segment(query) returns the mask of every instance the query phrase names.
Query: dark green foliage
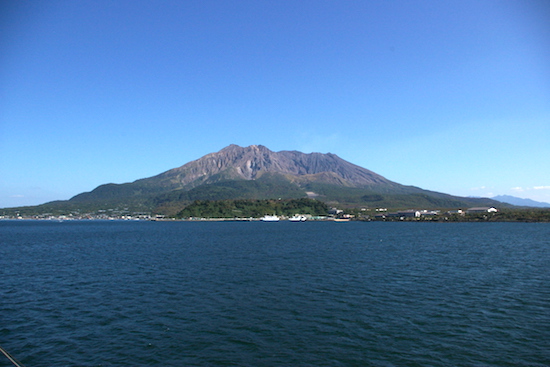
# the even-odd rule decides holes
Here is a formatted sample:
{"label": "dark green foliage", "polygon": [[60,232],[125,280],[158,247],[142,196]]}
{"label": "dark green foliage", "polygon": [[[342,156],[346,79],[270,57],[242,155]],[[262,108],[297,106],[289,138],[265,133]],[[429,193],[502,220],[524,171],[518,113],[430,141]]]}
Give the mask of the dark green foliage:
{"label": "dark green foliage", "polygon": [[347,207],[365,207],[370,208],[381,207],[393,209],[409,209],[413,208],[424,209],[443,209],[460,208],[465,209],[469,207],[482,206],[508,207],[510,206],[490,199],[470,198],[458,197],[446,194],[424,190],[410,186],[402,186],[394,188],[390,188],[386,185],[382,186],[375,185],[365,188],[344,187],[327,184],[312,183],[306,186],[307,191],[313,191],[319,194],[318,199],[335,205]]}
{"label": "dark green foliage", "polygon": [[282,180],[276,177],[265,177],[255,180],[238,180],[218,182],[210,185],[204,185],[189,191],[188,196],[190,200],[213,200],[236,199],[253,199],[284,198],[297,198],[306,197],[305,192],[295,185],[285,180]]}
{"label": "dark green foliage", "polygon": [[481,221],[486,221],[505,222],[509,221],[518,222],[550,222],[550,209],[545,209],[532,208],[528,209],[505,209],[496,213],[476,214],[466,215],[467,219]]}
{"label": "dark green foliage", "polygon": [[486,212],[480,213],[467,213],[459,214],[455,213],[451,214],[447,212],[441,212],[437,215],[423,216],[419,218],[411,217],[406,218],[398,216],[392,216],[391,213],[384,213],[387,215],[376,217],[364,216],[359,219],[370,219],[388,221],[419,221],[442,222],[550,222],[550,209],[545,209],[531,208],[527,209],[523,208],[517,209],[512,209],[506,208],[495,213],[490,213]]}
{"label": "dark green foliage", "polygon": [[324,203],[316,200],[301,198],[303,199],[281,200],[220,200],[216,201],[204,200],[197,200],[178,213],[177,217],[182,218],[196,217],[209,218],[247,218],[251,217],[256,218],[266,215],[280,215],[291,216],[297,214],[326,215],[329,207]]}
{"label": "dark green foliage", "polygon": [[143,197],[147,197],[164,191],[164,188],[133,182],[135,183],[115,184],[108,184],[102,185],[90,192],[82,193],[69,200],[75,202],[93,202],[99,200],[106,201],[115,200],[119,200],[123,198],[139,198],[140,202]]}
{"label": "dark green foliage", "polygon": [[306,196],[305,192],[297,186],[282,178],[274,174],[267,174],[256,180],[237,180],[223,181],[202,185],[189,190],[177,190],[157,196],[154,201],[157,206],[170,202],[176,201],[183,202],[191,202],[197,200],[218,200],[241,199],[260,199],[281,198],[285,199],[298,198],[302,198]]}
{"label": "dark green foliage", "polygon": [[382,201],[385,198],[381,195],[377,194],[368,194],[361,197],[362,201],[366,203],[373,203]]}

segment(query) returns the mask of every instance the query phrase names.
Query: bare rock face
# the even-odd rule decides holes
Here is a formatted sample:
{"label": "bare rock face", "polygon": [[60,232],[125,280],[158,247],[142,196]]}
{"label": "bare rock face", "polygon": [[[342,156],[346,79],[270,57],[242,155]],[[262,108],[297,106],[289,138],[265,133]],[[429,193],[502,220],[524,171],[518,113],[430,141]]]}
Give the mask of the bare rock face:
{"label": "bare rock face", "polygon": [[211,153],[177,168],[165,172],[157,176],[145,180],[158,180],[164,187],[183,187],[196,186],[214,179],[238,179],[253,180],[266,173],[276,173],[284,175],[294,182],[306,182],[310,181],[323,182],[351,187],[361,187],[379,184],[396,184],[371,171],[348,162],[333,154],[312,153],[307,154],[296,151],[286,151],[274,152],[261,145],[253,145],[246,147],[231,145],[215,153]]}

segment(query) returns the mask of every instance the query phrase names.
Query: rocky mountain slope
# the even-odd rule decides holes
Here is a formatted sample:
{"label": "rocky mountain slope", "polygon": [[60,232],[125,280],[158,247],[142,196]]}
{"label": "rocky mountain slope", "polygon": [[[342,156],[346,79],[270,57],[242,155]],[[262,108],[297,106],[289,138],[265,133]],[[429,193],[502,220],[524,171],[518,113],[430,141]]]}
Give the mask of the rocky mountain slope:
{"label": "rocky mountain slope", "polygon": [[305,154],[297,151],[286,151],[274,152],[261,145],[253,145],[246,147],[231,145],[218,152],[209,154],[201,158],[146,180],[148,182],[160,183],[164,186],[175,188],[182,188],[222,179],[238,179],[253,180],[259,178],[267,172],[277,173],[291,177],[297,182],[319,181],[352,187],[361,187],[376,184],[392,185],[394,183],[371,171],[348,162],[331,153],[326,154],[316,153]]}
{"label": "rocky mountain slope", "polygon": [[77,201],[86,201],[102,199],[110,199],[164,193],[176,190],[189,190],[205,184],[212,184],[224,181],[245,180],[257,180],[268,174],[276,174],[299,187],[304,187],[311,183],[319,183],[344,187],[389,189],[402,191],[403,186],[393,182],[371,171],[348,162],[331,153],[326,154],[316,153],[305,154],[297,151],[286,151],[274,152],[261,145],[253,145],[246,147],[231,145],[215,153],[211,153],[181,166],[152,177],[138,180],[132,183],[116,185],[110,184],[100,186],[91,192],[79,194],[70,200]]}

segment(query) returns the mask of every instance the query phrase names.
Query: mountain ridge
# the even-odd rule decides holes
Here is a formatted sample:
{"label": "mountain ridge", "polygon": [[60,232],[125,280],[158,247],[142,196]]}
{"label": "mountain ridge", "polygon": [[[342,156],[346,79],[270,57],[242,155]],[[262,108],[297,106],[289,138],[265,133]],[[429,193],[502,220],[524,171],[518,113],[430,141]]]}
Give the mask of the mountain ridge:
{"label": "mountain ridge", "polygon": [[550,208],[550,203],[545,202],[541,202],[530,199],[526,199],[508,195],[499,195],[491,198],[492,199],[509,204],[519,206],[529,207],[546,208]]}
{"label": "mountain ridge", "polygon": [[248,180],[257,178],[263,172],[276,172],[298,176],[313,175],[328,172],[333,172],[353,186],[364,184],[385,183],[391,182],[380,175],[346,161],[331,153],[303,153],[296,151],[286,151],[274,152],[262,145],[254,145],[243,147],[233,144],[215,153],[210,153],[198,159],[162,173],[151,178],[179,179],[182,187],[197,180],[202,181],[202,177],[209,177],[229,169],[234,169],[234,174]]}
{"label": "mountain ridge", "polygon": [[262,145],[253,145],[246,147],[242,147],[232,144],[217,152],[207,154],[197,159],[180,166],[151,177],[137,180],[131,183],[102,185],[92,191],[79,194],[69,200],[74,201],[95,200],[100,197],[123,197],[141,195],[156,194],[167,191],[180,190],[190,190],[204,184],[212,184],[217,182],[243,179],[248,180],[254,180],[259,178],[267,172],[273,172],[284,175],[292,182],[302,187],[312,182],[323,182],[345,187],[360,187],[364,188],[380,186],[392,187],[396,189],[402,186],[383,177],[371,171],[346,161],[331,153],[303,153],[296,151],[286,151],[274,152]]}
{"label": "mountain ridge", "polygon": [[288,199],[312,197],[335,206],[353,207],[430,208],[462,208],[472,206],[494,206],[502,203],[486,198],[481,199],[463,198],[396,183],[376,173],[347,161],[331,153],[304,153],[297,151],[284,151],[275,152],[262,145],[251,145],[245,148],[232,144],[216,152],[207,154],[183,165],[150,177],[139,179],[129,183],[100,185],[91,191],[78,194],[67,201],[54,202],[56,207],[100,209],[124,207],[139,211],[150,211],[171,214],[196,200],[265,199]]}

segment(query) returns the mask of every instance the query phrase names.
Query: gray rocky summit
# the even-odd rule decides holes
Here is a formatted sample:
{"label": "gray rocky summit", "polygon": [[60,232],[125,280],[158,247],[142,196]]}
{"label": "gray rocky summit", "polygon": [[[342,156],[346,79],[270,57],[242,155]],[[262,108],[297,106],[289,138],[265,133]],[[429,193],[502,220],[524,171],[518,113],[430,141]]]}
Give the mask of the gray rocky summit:
{"label": "gray rocky summit", "polygon": [[348,162],[333,154],[311,153],[307,154],[296,151],[283,151],[275,152],[262,145],[253,145],[246,147],[241,147],[237,145],[231,145],[217,152],[208,154],[196,160],[174,169],[168,171],[156,177],[157,179],[168,180],[173,184],[178,184],[183,187],[193,183],[202,183],[208,181],[217,174],[225,178],[240,178],[248,180],[256,179],[267,173],[276,173],[284,175],[295,182],[319,181],[351,187],[360,187],[376,184],[392,184],[394,183],[371,171]]}

